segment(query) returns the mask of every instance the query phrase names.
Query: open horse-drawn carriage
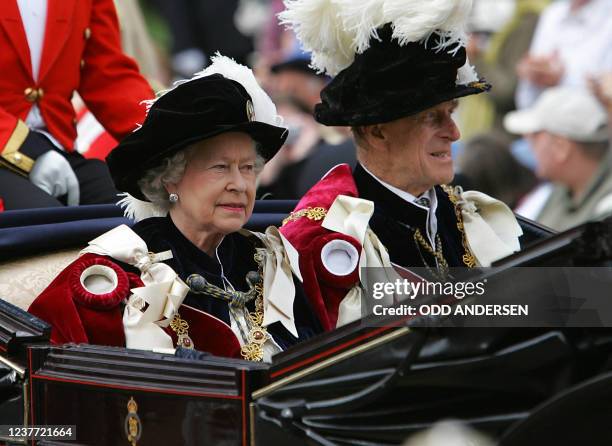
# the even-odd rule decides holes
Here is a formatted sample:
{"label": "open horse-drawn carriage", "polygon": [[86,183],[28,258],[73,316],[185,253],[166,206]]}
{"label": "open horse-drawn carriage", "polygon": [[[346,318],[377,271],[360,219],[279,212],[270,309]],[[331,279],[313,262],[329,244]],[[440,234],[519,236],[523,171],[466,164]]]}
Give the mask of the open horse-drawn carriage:
{"label": "open horse-drawn carriage", "polygon": [[[178,356],[144,351],[91,345],[49,345],[49,325],[24,311],[30,302],[87,241],[120,223],[128,223],[114,206],[96,206],[52,210],[12,211],[0,215],[0,426],[72,426],[73,441],[57,435],[35,441],[1,432],[0,443],[14,444],[155,445],[267,445],[271,444],[370,445],[394,445],[443,419],[457,419],[504,445],[545,444],[609,444],[612,439],[612,331],[605,328],[522,327],[457,328],[445,323],[445,318],[431,319],[424,325],[418,318],[388,317],[384,323],[369,324],[368,317],[311,339],[274,356],[271,364],[250,362],[195,353]],[[590,223],[561,234],[553,234],[527,220],[522,220],[524,250],[497,263],[489,275],[500,275],[517,266],[612,266],[612,222]],[[269,224],[278,224],[293,206],[293,202],[258,202],[248,227],[260,230]],[[529,298],[537,302],[537,289]]]}

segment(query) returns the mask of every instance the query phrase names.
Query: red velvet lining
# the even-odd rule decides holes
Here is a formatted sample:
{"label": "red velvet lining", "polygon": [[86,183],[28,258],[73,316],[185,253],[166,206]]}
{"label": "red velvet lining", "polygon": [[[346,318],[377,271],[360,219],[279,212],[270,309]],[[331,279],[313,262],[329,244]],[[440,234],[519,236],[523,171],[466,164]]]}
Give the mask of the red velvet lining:
{"label": "red velvet lining", "polygon": [[[28,311],[51,325],[51,343],[60,344],[71,342],[118,346],[125,346],[125,340],[120,303],[129,293],[129,283],[128,276],[122,271],[122,275],[118,275],[123,282],[121,293],[114,291],[115,296],[95,295],[96,299],[82,299],[79,304],[77,296],[83,294],[80,283],[80,275],[85,268],[94,264],[102,264],[115,269],[120,268],[107,258],[93,254],[85,254],[66,267],[33,302]],[[106,296],[104,302],[105,308],[95,308],[96,300],[101,296]],[[73,284],[75,275],[78,287]],[[94,306],[90,305],[93,301]]]}
{"label": "red velvet lining", "polygon": [[[108,310],[113,308],[120,304],[122,300],[128,296],[130,285],[127,274],[114,263],[106,258],[83,256],[73,263],[69,280],[69,285],[72,292],[75,302],[88,308],[98,310]],[[115,289],[110,292],[103,294],[94,294],[85,289],[81,283],[81,275],[87,268],[94,265],[102,265],[110,268],[117,274],[117,285]]]}
{"label": "red velvet lining", "polygon": [[333,240],[342,240],[346,241],[356,248],[358,254],[361,254],[361,244],[353,237],[338,233],[332,233],[319,237],[313,245],[313,260],[318,277],[322,284],[335,288],[340,288],[348,290],[358,283],[359,279],[359,262],[355,269],[350,273],[343,276],[336,275],[330,272],[324,265],[321,256],[322,249],[325,245]]}
{"label": "red velvet lining", "polygon": [[[295,248],[299,252],[300,260],[300,271],[302,275],[304,288],[313,310],[317,315],[325,331],[335,328],[337,320],[338,306],[349,288],[348,283],[356,283],[357,279],[350,275],[339,282],[336,278],[332,277],[322,266],[320,256],[322,247],[328,242],[334,239],[345,239],[354,244],[355,240],[321,227],[322,220],[311,220],[305,216],[287,223],[279,230]],[[335,167],[321,180],[310,189],[299,202],[295,209],[296,211],[310,207],[321,207],[328,210],[339,194],[357,198],[358,194],[350,166],[343,164]],[[357,252],[361,252],[360,245]]]}

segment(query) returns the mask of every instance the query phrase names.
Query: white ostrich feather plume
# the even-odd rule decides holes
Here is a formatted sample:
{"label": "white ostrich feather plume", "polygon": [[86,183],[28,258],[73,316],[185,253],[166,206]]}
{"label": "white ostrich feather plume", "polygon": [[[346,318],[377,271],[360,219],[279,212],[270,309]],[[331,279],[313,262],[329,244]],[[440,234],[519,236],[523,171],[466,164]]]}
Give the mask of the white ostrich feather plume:
{"label": "white ostrich feather plume", "polygon": [[255,114],[255,120],[261,122],[277,126],[283,126],[283,118],[277,114],[276,107],[270,98],[258,83],[251,69],[243,65],[239,64],[232,59],[222,55],[217,52],[211,59],[211,64],[205,69],[194,76],[195,78],[204,76],[208,76],[216,73],[220,74],[229,79],[239,82],[246,90],[252,100]]}
{"label": "white ostrich feather plume", "polygon": [[149,202],[140,200],[128,193],[122,193],[118,196],[124,196],[116,204],[122,208],[124,212],[124,216],[137,222],[152,217],[161,217],[167,215],[168,210]]}
{"label": "white ostrich feather plume", "polygon": [[279,14],[280,22],[293,29],[305,50],[312,52],[312,66],[319,71],[334,76],[353,62],[355,55],[363,52],[368,49],[372,38],[377,38],[377,29],[388,23],[392,24],[393,36],[402,46],[410,42],[426,42],[434,31],[440,31],[441,38],[436,46],[431,49],[438,50],[457,51],[466,41],[464,27],[472,6],[472,0],[285,0],[286,10]]}
{"label": "white ostrich feather plume", "polygon": [[466,85],[473,82],[478,82],[479,78],[474,66],[470,65],[469,59],[466,58],[466,63],[458,70],[456,84],[459,85]]}

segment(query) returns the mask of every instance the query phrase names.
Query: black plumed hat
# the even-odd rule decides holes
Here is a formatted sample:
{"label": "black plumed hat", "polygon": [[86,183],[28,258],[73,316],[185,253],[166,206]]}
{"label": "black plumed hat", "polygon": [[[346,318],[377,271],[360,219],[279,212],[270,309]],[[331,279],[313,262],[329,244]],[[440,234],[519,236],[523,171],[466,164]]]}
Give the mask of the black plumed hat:
{"label": "black plumed hat", "polygon": [[315,118],[325,125],[368,125],[386,122],[414,114],[451,99],[487,91],[491,86],[480,79],[466,58],[465,43],[467,38],[464,27],[471,10],[472,0],[362,0],[349,1],[309,0],[285,0],[286,10],[279,15],[282,22],[293,29],[305,50],[312,52],[312,66],[334,77],[321,93],[322,103],[315,107]]}
{"label": "black plumed hat", "polygon": [[474,81],[463,84],[457,83],[457,72],[466,64],[466,55],[465,48],[459,47],[454,51],[435,51],[429,48],[437,46],[440,35],[432,34],[427,43],[411,42],[403,46],[391,38],[392,34],[391,26],[387,25],[378,32],[379,40],[374,39],[370,47],[364,52],[356,55],[352,64],[338,74],[321,92],[321,103],[315,107],[315,119],[323,124],[333,126],[349,126],[369,125],[391,121],[406,116],[412,115],[449,100],[490,90],[490,85],[482,80]]}
{"label": "black plumed hat", "polygon": [[[222,56],[217,56],[210,68],[192,79],[179,84],[152,102],[145,120],[139,129],[125,137],[106,159],[111,174],[117,188],[141,200],[146,200],[138,185],[138,181],[146,171],[159,165],[166,158],[193,143],[227,132],[243,132],[251,136],[258,144],[259,154],[267,161],[277,153],[287,137],[287,129],[281,126],[282,119],[276,115],[274,104],[257,84],[250,70]],[[226,68],[217,71],[235,74],[237,81],[215,71],[219,67]]]}

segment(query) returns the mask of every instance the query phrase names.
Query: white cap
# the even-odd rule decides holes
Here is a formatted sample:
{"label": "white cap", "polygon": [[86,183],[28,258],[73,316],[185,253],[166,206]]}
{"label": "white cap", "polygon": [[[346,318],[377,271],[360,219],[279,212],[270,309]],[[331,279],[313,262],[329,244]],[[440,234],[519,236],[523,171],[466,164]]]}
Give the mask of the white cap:
{"label": "white cap", "polygon": [[564,137],[577,142],[603,142],[609,139],[607,124],[608,120],[606,111],[596,98],[585,89],[566,87],[553,87],[543,92],[532,107],[508,113],[504,119],[504,126],[509,132],[517,134],[527,134],[544,131]]}
{"label": "white cap", "polygon": [[471,32],[499,32],[512,18],[516,8],[516,0],[474,0],[473,7],[467,25],[467,29]]}

